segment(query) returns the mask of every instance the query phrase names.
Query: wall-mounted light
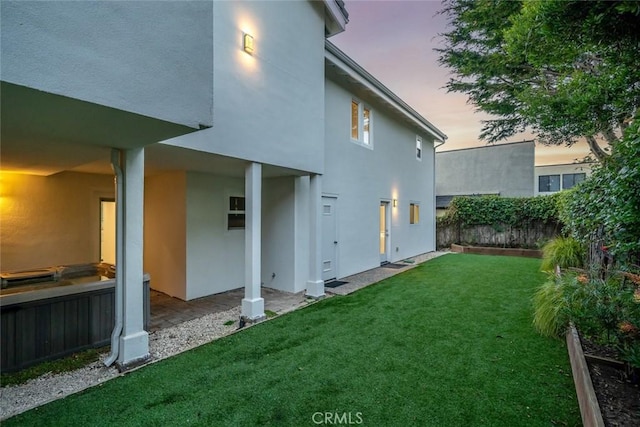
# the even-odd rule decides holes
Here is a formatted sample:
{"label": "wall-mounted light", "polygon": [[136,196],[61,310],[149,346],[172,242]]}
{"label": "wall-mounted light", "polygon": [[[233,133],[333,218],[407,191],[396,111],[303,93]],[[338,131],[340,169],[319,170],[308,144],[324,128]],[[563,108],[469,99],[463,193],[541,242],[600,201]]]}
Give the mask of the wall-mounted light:
{"label": "wall-mounted light", "polygon": [[397,199],[393,199],[393,206],[394,208],[397,207]]}
{"label": "wall-mounted light", "polygon": [[243,33],[243,50],[247,53],[252,55],[254,52],[254,37],[247,33]]}

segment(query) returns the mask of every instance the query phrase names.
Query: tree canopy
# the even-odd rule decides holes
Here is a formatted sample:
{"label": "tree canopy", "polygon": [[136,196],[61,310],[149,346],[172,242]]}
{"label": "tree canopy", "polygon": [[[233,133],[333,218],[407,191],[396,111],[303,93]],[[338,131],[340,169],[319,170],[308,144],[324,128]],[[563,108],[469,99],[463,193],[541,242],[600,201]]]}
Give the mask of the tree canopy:
{"label": "tree canopy", "polygon": [[541,142],[552,145],[571,144],[584,137],[596,158],[601,159],[607,155],[597,142],[601,139],[611,145],[616,143],[636,114],[640,100],[640,30],[640,2],[633,0],[612,1],[520,0],[445,0],[443,13],[449,17],[450,31],[444,33],[445,47],[439,50],[440,63],[452,69],[454,75],[447,84],[448,91],[465,93],[479,109],[493,115],[495,119],[484,121],[480,138],[493,143],[529,129],[534,132]]}

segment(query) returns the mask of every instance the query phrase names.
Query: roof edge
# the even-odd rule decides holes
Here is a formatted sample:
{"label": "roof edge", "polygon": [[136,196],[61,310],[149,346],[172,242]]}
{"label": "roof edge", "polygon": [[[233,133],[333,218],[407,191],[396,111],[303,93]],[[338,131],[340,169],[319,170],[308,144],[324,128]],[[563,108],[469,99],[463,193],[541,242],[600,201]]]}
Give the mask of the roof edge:
{"label": "roof edge", "polygon": [[360,81],[383,98],[410,119],[433,136],[435,140],[444,143],[447,138],[445,134],[399,97],[352,59],[331,42],[327,40],[325,42],[325,58],[342,69],[356,79]]}
{"label": "roof edge", "polygon": [[348,17],[349,15],[347,11],[343,0],[324,0],[325,10],[325,16],[326,38],[342,32],[346,29],[346,25],[349,21]]}

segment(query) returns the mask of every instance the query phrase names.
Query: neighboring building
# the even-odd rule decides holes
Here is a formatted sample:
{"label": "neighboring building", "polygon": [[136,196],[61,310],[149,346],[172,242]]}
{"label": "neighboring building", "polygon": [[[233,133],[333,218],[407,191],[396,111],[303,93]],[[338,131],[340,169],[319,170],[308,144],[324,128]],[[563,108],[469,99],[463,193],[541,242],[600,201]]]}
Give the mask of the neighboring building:
{"label": "neighboring building", "polygon": [[534,177],[535,146],[533,141],[519,142],[447,151],[436,153],[436,193],[438,209],[446,209],[454,196],[489,195],[498,195],[508,197],[525,197],[534,195],[532,184]]}
{"label": "neighboring building", "polygon": [[[112,356],[124,367],[148,358],[148,336],[143,327],[143,271],[151,274],[151,287],[186,301],[244,286],[241,314],[253,320],[265,316],[261,286],[322,297],[326,279],[338,278],[435,249],[434,190],[434,144],[444,142],[446,136],[325,39],[345,28],[348,15],[341,0],[282,2],[3,2],[1,13],[2,58],[1,247],[2,271],[28,270],[39,275],[39,267],[117,261],[116,312],[121,312],[112,340]],[[118,191],[114,191],[114,170],[118,178]]]}
{"label": "neighboring building", "polygon": [[591,173],[591,163],[573,163],[569,164],[535,166],[535,179],[534,183],[536,195],[540,195],[549,194],[563,190],[570,189],[587,178]]}

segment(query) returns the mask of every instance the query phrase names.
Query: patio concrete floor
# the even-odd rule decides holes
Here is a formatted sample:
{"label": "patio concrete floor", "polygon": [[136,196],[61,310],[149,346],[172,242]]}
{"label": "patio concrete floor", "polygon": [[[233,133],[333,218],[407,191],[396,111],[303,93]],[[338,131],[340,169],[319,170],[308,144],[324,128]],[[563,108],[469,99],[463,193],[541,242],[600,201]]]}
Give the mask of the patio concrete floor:
{"label": "patio concrete floor", "polygon": [[[153,332],[213,313],[225,311],[241,306],[241,302],[244,295],[244,287],[229,291],[189,301],[184,301],[154,290],[150,293],[151,315],[149,323],[149,332]],[[325,287],[325,292],[328,298],[334,295],[346,295],[364,287],[412,268],[424,262],[446,253],[447,252],[431,252],[410,258],[408,263],[403,268],[390,268],[382,266],[354,275],[339,279],[348,283],[335,288]],[[296,293],[291,293],[263,287],[262,296],[265,301],[265,309],[281,314],[305,306],[310,302],[304,292]],[[404,264],[402,261],[396,264]]]}

